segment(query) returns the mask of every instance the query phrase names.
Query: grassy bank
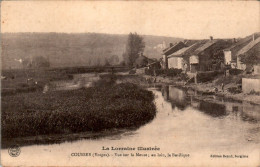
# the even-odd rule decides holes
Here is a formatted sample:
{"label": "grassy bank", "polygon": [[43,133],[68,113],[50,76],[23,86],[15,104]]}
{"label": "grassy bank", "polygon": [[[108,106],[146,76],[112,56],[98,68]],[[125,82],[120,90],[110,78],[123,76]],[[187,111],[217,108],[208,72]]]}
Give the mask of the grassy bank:
{"label": "grassy bank", "polygon": [[117,128],[136,127],[146,123],[154,118],[156,110],[153,100],[154,98],[152,93],[133,84],[127,83],[109,85],[106,84],[89,88],[67,91],[55,91],[44,94],[40,92],[23,93],[11,95],[2,96],[2,138],[4,139],[28,136],[55,134],[65,134],[89,131],[98,131],[106,129]]}

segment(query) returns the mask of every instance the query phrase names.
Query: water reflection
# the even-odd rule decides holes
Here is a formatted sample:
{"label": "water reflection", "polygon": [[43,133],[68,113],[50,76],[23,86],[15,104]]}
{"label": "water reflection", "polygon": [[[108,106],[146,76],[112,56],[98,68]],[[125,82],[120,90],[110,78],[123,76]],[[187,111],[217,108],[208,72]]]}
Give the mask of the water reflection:
{"label": "water reflection", "polygon": [[220,117],[228,115],[226,111],[226,109],[225,105],[209,102],[205,101],[201,101],[198,108],[199,110],[213,117]]}
{"label": "water reflection", "polygon": [[220,97],[210,95],[206,96],[198,93],[197,91],[190,89],[186,90],[167,85],[163,85],[161,88],[162,95],[165,101],[166,101],[170,102],[173,110],[176,107],[180,110],[184,111],[187,107],[191,107],[205,114],[215,118],[222,118],[226,116],[231,115],[232,118],[236,119],[238,118],[244,121],[252,123],[257,123],[260,119],[260,113],[258,112],[260,108],[259,105],[253,105],[246,102],[236,102]]}
{"label": "water reflection", "polygon": [[185,110],[185,109],[190,103],[190,97],[186,95],[186,93],[180,89],[177,88],[173,86],[165,86],[165,85],[161,87],[162,95],[166,101],[170,101],[173,109],[176,107],[181,110]]}

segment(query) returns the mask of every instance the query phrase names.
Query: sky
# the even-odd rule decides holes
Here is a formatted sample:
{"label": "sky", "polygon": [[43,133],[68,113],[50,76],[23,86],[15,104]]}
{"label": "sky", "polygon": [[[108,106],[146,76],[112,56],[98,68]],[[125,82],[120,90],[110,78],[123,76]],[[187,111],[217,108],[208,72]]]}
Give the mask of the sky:
{"label": "sky", "polygon": [[136,32],[143,35],[153,35],[179,37],[193,39],[202,39],[211,36],[215,38],[228,38],[243,37],[260,31],[260,1],[254,1],[186,1],[115,1],[26,1],[3,1],[1,5],[1,32],[54,32],[75,33],[90,32],[116,34],[127,34],[131,32]]}

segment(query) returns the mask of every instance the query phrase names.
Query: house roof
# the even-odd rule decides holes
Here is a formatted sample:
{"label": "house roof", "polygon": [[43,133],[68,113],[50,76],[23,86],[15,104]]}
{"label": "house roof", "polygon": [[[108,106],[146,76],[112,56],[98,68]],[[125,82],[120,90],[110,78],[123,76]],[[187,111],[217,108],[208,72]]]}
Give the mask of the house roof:
{"label": "house roof", "polygon": [[187,39],[183,41],[185,45],[190,46],[200,41],[198,40],[189,40]]}
{"label": "house roof", "polygon": [[176,47],[178,47],[180,45],[187,46],[182,42],[178,42],[174,44],[172,44],[174,45],[163,50],[163,54],[167,53],[168,52]]}
{"label": "house roof", "polygon": [[[232,53],[232,55],[237,55],[238,51],[242,50],[240,49],[242,48],[249,44],[252,40],[252,35],[248,36],[244,38],[240,39],[237,39],[237,42],[233,44],[229,47],[223,50],[226,51],[231,51]],[[255,37],[256,38],[260,37],[260,33],[254,33]]]}
{"label": "house roof", "polygon": [[155,62],[148,63],[147,67],[148,66],[153,65],[153,64],[160,63],[159,61],[155,61]]}
{"label": "house roof", "polygon": [[220,40],[211,40],[209,41],[208,41],[204,44],[198,48],[194,51],[194,54],[198,54],[202,52],[206,49],[213,45],[214,44]]}
{"label": "house roof", "polygon": [[203,45],[204,43],[205,45],[205,41],[199,41],[195,43],[194,43],[190,46],[189,47],[185,47],[179,50],[168,56],[168,58],[172,57],[176,57],[190,54],[199,47]]}
{"label": "house roof", "polygon": [[258,38],[253,41],[252,41],[245,46],[241,49],[238,51],[236,55],[238,56],[239,55],[244,55],[245,54],[256,45],[259,43],[260,43],[260,37],[258,37]]}

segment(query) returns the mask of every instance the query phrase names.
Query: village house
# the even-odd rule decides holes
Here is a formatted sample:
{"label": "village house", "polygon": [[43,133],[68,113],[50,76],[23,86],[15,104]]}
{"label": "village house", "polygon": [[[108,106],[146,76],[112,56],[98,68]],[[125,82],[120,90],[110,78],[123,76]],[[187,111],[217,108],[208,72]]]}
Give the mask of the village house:
{"label": "village house", "polygon": [[140,53],[138,58],[136,60],[134,64],[135,70],[136,68],[136,73],[140,74],[144,74],[146,69],[157,70],[155,69],[160,69],[161,67],[160,61],[156,60],[158,59],[152,58],[148,58],[148,57],[143,55],[143,53]]}
{"label": "village house", "polygon": [[220,67],[221,69],[221,62],[223,62],[224,55],[223,50],[225,48],[228,46],[230,46],[231,42],[228,40],[213,39],[213,37],[210,37],[210,40],[208,41],[200,47],[196,49],[190,57],[189,59],[190,65],[190,71],[192,72],[201,71],[205,71],[218,70]]}
{"label": "village house", "polygon": [[245,46],[237,52],[236,56],[237,58],[237,69],[244,70],[246,70],[247,66],[247,65],[242,62],[241,61],[241,57],[252,54],[258,54],[259,56],[260,52],[260,38],[259,36],[256,40],[254,35],[252,41]]}
{"label": "village house", "polygon": [[[255,33],[257,34],[253,34],[250,42],[239,50],[236,55],[237,61],[237,69],[251,71],[253,70],[255,72],[251,73],[254,75],[244,76],[246,77],[242,78],[242,89],[243,93],[249,93],[256,92],[260,92],[260,82],[259,73],[260,71],[259,62],[254,63],[250,63],[246,64],[241,61],[241,58],[244,56],[255,55],[253,56],[259,57],[260,55],[260,40],[259,33]],[[258,60],[252,60],[253,62]]]}
{"label": "village house", "polygon": [[200,41],[199,42],[193,43],[191,46],[185,47],[175,52],[168,56],[168,66],[169,70],[171,68],[181,69],[185,71],[189,71],[190,69],[190,65],[189,58],[190,54],[200,46],[204,42]]}
{"label": "village house", "polygon": [[161,69],[161,67],[160,60],[158,60],[155,58],[149,58],[148,61],[147,67],[150,68],[157,69]]}
{"label": "village house", "polygon": [[168,56],[177,51],[187,46],[182,42],[178,42],[174,44],[170,43],[170,46],[167,48],[163,50],[163,53],[162,66],[163,69],[168,69]]}
{"label": "village house", "polygon": [[133,65],[134,65],[136,74],[143,74],[145,73],[145,69],[148,63],[148,58],[145,56],[144,56],[142,52],[140,52],[138,57],[135,61]]}
{"label": "village house", "polygon": [[224,54],[224,62],[226,65],[230,65],[232,69],[233,68],[237,68],[237,54],[240,49],[244,47],[252,41],[252,39],[256,37],[256,38],[260,36],[260,33],[255,33],[252,37],[251,35],[241,39],[235,39],[234,37],[233,42],[233,43],[230,47],[226,48],[223,50]]}

